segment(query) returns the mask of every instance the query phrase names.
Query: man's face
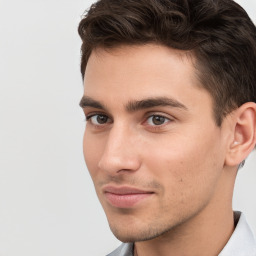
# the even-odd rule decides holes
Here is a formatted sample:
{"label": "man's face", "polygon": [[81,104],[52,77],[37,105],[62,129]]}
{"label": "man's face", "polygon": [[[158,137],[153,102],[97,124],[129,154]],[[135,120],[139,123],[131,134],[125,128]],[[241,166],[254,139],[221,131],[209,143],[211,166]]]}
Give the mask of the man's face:
{"label": "man's face", "polygon": [[88,120],[84,136],[84,156],[98,196],[108,219],[112,231],[121,241],[140,241],[154,238],[174,228],[188,222],[209,208],[217,206],[225,156],[224,134],[221,128],[216,126],[213,116],[213,102],[208,92],[200,87],[196,76],[191,57],[180,51],[176,51],[159,45],[146,45],[142,46],[126,46],[106,51],[102,49],[93,52],[89,59],[85,74],[84,89],[84,98],[81,102]]}

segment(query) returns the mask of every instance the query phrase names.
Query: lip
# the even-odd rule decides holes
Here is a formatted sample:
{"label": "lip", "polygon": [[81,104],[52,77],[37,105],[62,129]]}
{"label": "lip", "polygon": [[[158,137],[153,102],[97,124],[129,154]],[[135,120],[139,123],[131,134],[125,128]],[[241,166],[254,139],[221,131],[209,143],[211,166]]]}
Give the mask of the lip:
{"label": "lip", "polygon": [[147,191],[136,188],[125,186],[120,187],[110,186],[104,186],[103,191],[107,201],[113,206],[119,208],[131,208],[148,198],[154,194],[154,192],[152,191]]}

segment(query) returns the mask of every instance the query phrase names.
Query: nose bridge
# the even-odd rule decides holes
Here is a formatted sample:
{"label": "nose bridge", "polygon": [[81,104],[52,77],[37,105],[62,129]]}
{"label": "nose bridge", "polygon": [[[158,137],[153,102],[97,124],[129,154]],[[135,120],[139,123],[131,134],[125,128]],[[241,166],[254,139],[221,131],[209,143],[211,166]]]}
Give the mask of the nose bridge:
{"label": "nose bridge", "polygon": [[105,147],[103,154],[100,160],[99,165],[100,169],[110,172],[114,173],[118,172],[122,170],[134,170],[138,169],[139,165],[139,160],[135,150],[135,144],[134,146],[135,136],[136,136],[133,130],[128,127],[130,126],[120,123],[113,126],[109,132],[108,138]]}

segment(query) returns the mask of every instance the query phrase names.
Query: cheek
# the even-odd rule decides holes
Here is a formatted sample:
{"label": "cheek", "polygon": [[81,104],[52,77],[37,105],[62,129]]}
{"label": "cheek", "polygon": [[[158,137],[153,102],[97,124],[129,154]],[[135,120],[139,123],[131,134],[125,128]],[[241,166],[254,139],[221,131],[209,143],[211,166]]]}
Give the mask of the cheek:
{"label": "cheek", "polygon": [[101,156],[101,152],[102,146],[100,142],[101,141],[96,140],[86,131],[85,130],[83,141],[83,152],[85,161],[88,169],[92,177],[94,177],[97,173],[97,168],[99,160]]}
{"label": "cheek", "polygon": [[162,140],[158,145],[150,145],[151,151],[144,151],[144,157],[147,170],[148,168],[154,176],[156,180],[164,186],[166,191],[168,190],[170,194],[181,192],[183,195],[187,191],[195,191],[208,190],[209,186],[214,186],[220,174],[222,163],[222,159],[219,157],[223,154],[218,151],[220,146],[217,141],[207,137],[201,136],[198,134],[189,138],[177,135],[175,138]]}

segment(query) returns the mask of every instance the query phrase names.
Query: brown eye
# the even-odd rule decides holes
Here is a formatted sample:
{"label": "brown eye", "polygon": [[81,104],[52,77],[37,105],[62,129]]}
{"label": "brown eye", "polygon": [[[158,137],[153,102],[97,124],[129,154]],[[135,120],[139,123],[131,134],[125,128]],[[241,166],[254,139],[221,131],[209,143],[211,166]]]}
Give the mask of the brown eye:
{"label": "brown eye", "polygon": [[171,120],[169,120],[169,119],[163,116],[157,115],[152,115],[154,116],[150,116],[147,121],[149,125],[156,126],[161,125]]}
{"label": "brown eye", "polygon": [[88,122],[89,120],[92,124],[97,125],[102,125],[109,122],[109,120],[108,116],[104,115],[97,114],[90,116],[86,118]]}
{"label": "brown eye", "polygon": [[96,119],[97,119],[98,124],[103,124],[107,122],[108,121],[108,117],[103,115],[97,115]]}

